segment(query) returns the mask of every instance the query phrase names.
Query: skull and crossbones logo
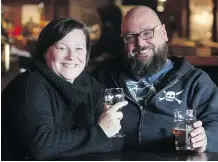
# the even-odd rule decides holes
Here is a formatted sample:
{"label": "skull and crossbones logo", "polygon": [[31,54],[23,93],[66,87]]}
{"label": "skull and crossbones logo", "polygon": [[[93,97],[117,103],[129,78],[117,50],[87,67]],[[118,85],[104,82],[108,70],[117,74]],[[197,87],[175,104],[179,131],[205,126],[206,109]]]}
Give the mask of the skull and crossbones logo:
{"label": "skull and crossbones logo", "polygon": [[178,102],[180,104],[183,102],[175,97],[183,92],[183,89],[182,91],[175,93],[177,92],[171,91],[166,91],[168,92],[164,91],[163,91],[165,94],[165,96],[161,98],[162,97],[159,97],[159,101],[165,100],[168,101],[173,102],[174,100]]}

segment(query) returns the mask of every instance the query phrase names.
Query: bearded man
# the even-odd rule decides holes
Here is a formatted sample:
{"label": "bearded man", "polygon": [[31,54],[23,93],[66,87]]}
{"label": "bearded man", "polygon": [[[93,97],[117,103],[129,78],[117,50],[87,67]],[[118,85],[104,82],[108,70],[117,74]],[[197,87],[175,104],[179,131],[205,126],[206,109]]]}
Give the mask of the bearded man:
{"label": "bearded man", "polygon": [[218,90],[216,86],[206,73],[201,70],[194,67],[184,58],[174,58],[170,59],[168,56],[168,47],[166,43],[168,39],[165,25],[161,23],[156,13],[148,7],[144,6],[139,6],[130,10],[123,19],[121,27],[121,36],[125,44],[124,53],[123,57],[108,61],[101,66],[94,70],[93,75],[105,88],[123,88],[125,93],[125,98],[128,102],[128,105],[122,108],[123,116],[121,123],[121,128],[125,135],[122,139],[124,143],[124,149],[138,147],[152,151],[170,151],[175,150],[175,137],[172,132],[174,125],[174,110],[179,109],[183,110],[194,109],[197,113],[197,121],[193,123],[193,130],[189,135],[192,149],[197,152],[218,152]]}

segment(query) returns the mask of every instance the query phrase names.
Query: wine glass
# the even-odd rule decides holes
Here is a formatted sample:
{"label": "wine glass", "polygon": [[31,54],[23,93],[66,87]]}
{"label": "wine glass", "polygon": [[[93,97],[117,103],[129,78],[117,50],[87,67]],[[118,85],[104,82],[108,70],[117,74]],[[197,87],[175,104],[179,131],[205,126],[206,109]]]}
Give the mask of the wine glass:
{"label": "wine glass", "polygon": [[[110,89],[106,89],[105,92],[105,102],[109,108],[113,105],[119,102],[124,101],[125,97],[124,92],[122,88],[108,88]],[[126,136],[122,133],[122,130],[120,130],[119,133],[116,134],[112,137],[122,137]]]}

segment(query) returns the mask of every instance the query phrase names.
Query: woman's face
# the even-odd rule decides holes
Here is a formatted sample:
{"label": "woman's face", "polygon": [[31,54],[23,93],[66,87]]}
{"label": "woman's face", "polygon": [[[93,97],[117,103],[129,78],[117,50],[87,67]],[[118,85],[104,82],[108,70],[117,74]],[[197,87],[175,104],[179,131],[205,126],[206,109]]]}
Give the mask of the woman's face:
{"label": "woman's face", "polygon": [[87,51],[86,44],[86,38],[82,30],[78,29],[75,29],[69,33],[63,38],[57,42],[53,45],[49,47],[45,55],[46,64],[47,64],[49,68],[59,76],[70,82],[73,82],[75,78],[77,78],[84,69],[85,68]]}

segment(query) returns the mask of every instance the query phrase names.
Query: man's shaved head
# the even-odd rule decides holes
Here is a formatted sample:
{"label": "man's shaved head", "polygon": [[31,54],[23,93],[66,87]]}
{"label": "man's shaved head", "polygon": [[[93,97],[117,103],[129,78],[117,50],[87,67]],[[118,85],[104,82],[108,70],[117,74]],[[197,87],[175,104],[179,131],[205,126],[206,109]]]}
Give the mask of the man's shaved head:
{"label": "man's shaved head", "polygon": [[128,31],[125,31],[126,27],[130,26],[131,29],[131,26],[129,25],[137,23],[140,27],[140,22],[147,22],[148,24],[148,28],[151,27],[156,26],[160,24],[161,24],[160,20],[155,12],[150,8],[146,6],[139,6],[130,10],[125,16],[122,22],[121,30],[123,34],[124,33]]}
{"label": "man's shaved head", "polygon": [[144,77],[153,75],[159,71],[167,61],[168,51],[168,47],[166,43],[168,39],[164,24],[162,24],[159,18],[155,12],[150,8],[146,6],[139,6],[130,10],[125,16],[122,22],[121,29],[121,33],[124,38],[125,42],[125,50],[126,54],[125,54],[127,69],[131,72],[133,77],[138,80]]}

